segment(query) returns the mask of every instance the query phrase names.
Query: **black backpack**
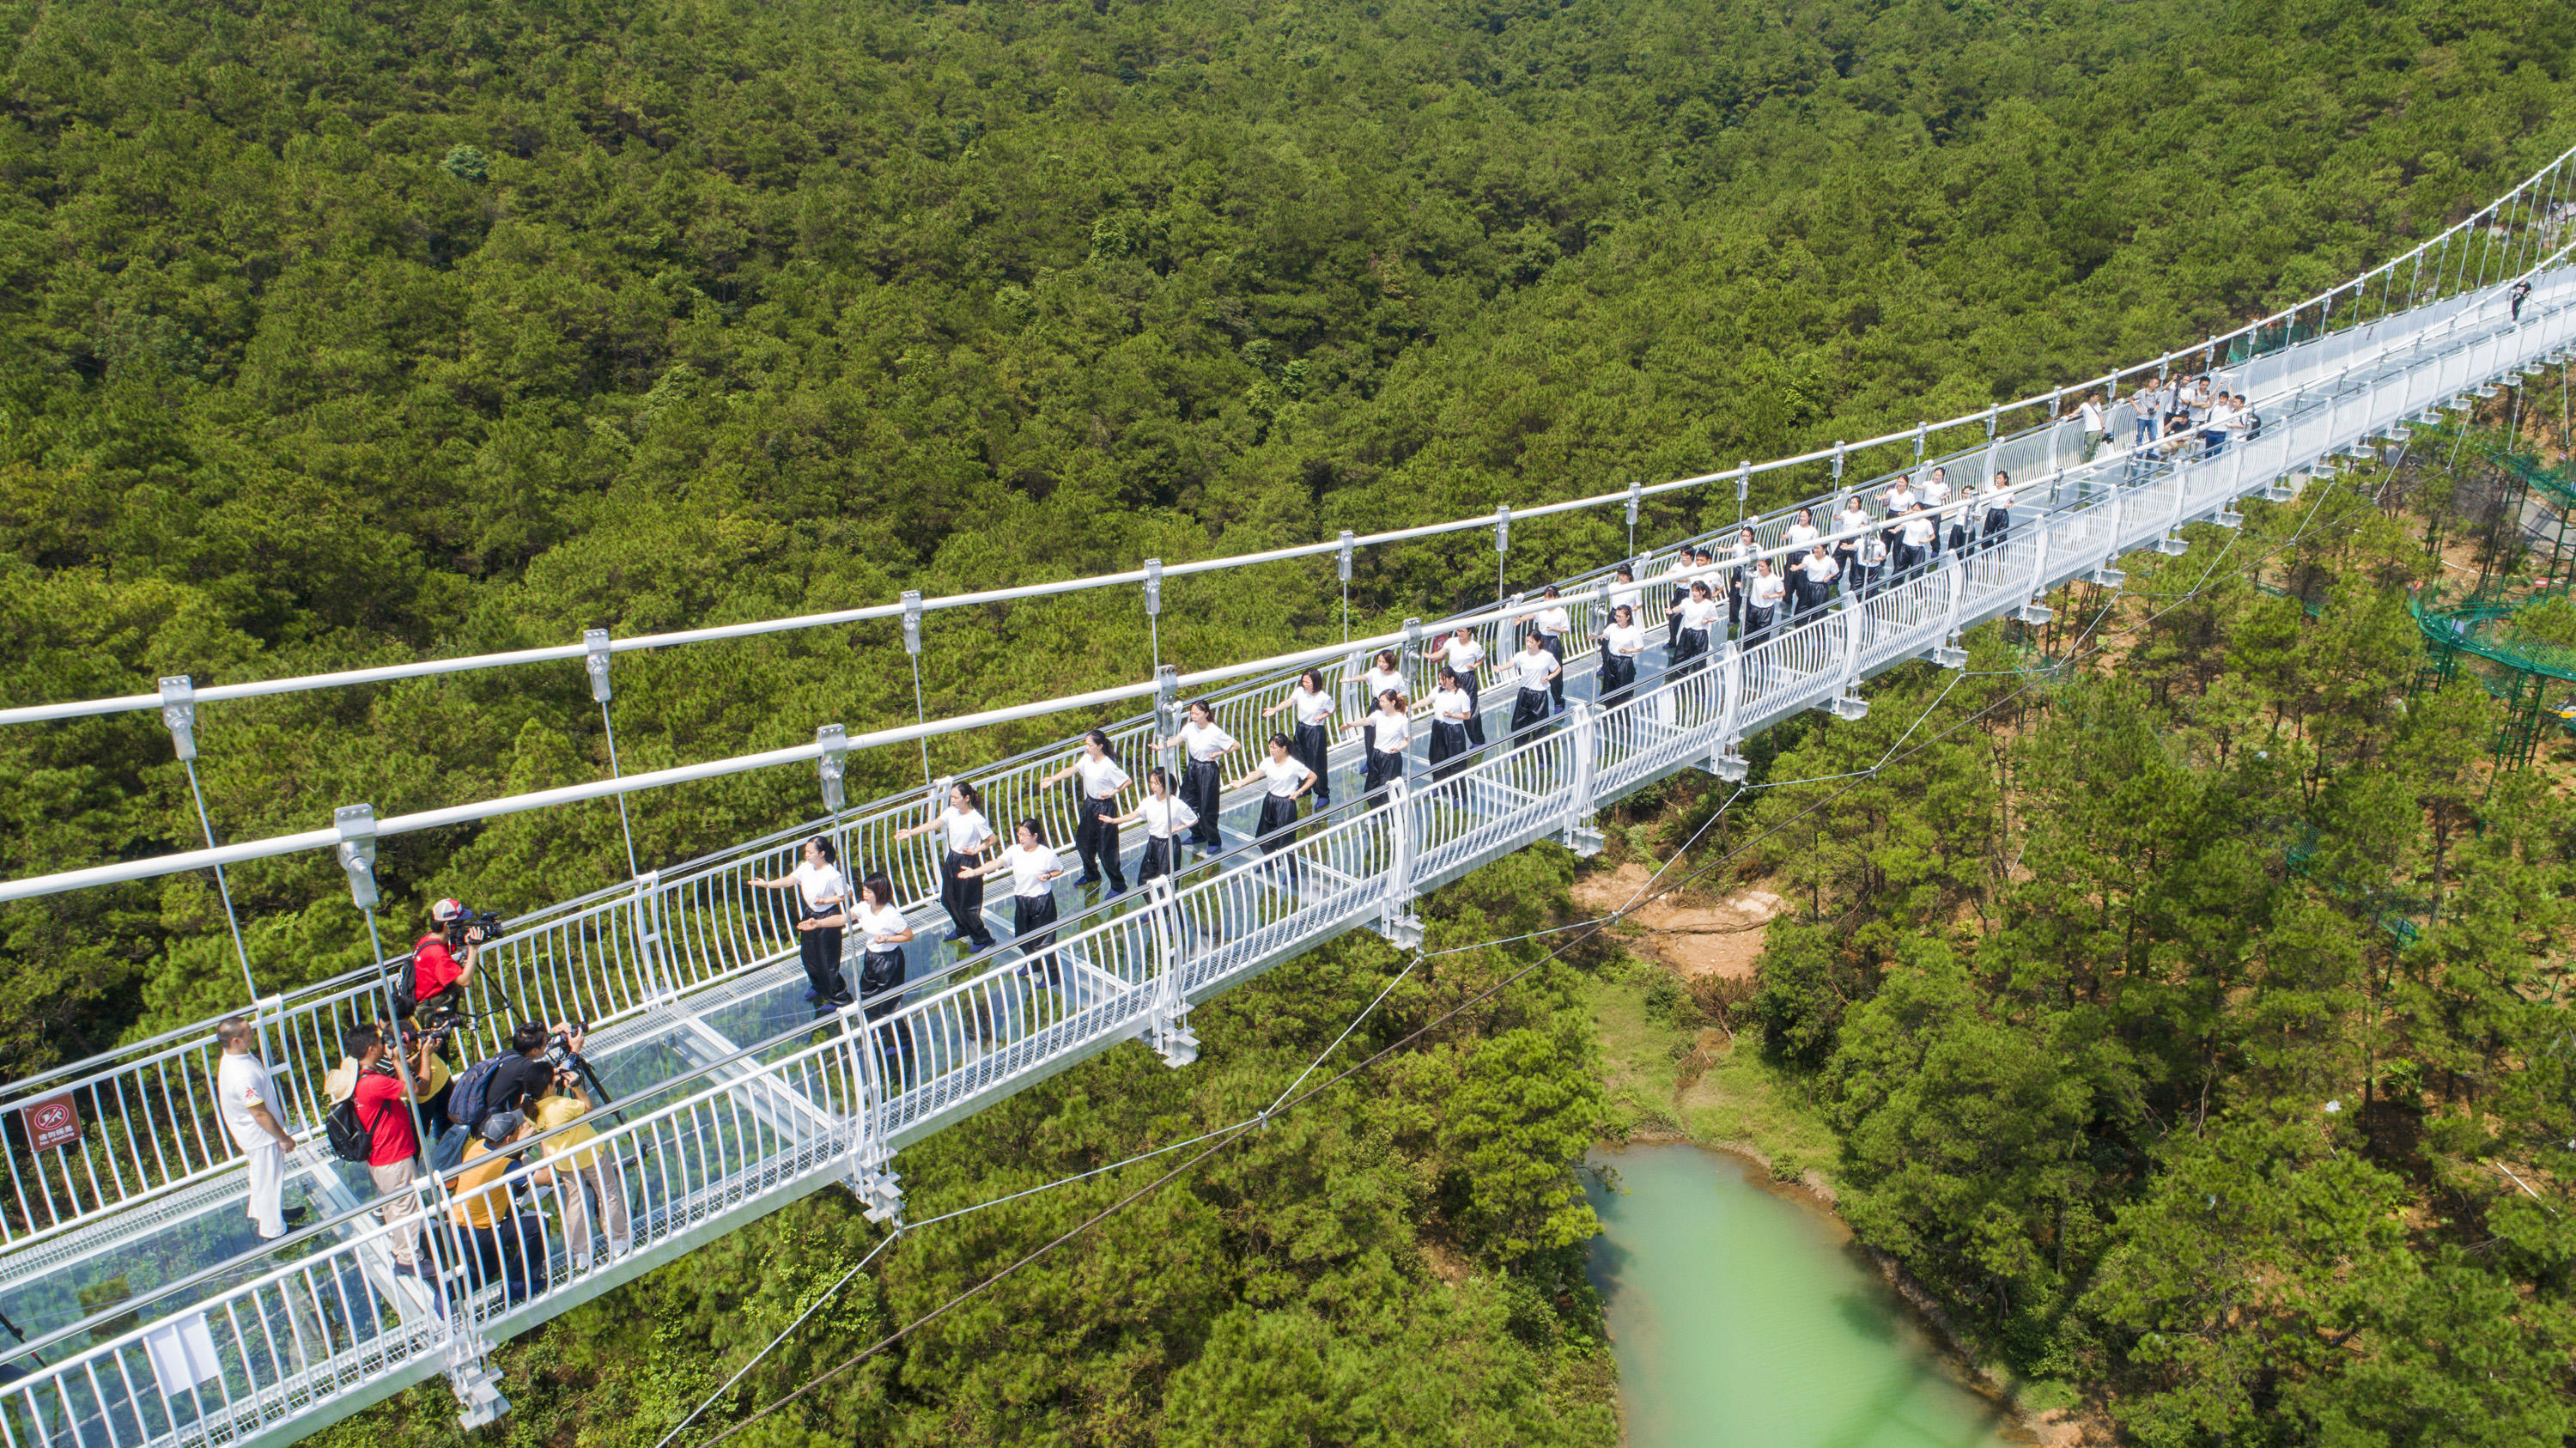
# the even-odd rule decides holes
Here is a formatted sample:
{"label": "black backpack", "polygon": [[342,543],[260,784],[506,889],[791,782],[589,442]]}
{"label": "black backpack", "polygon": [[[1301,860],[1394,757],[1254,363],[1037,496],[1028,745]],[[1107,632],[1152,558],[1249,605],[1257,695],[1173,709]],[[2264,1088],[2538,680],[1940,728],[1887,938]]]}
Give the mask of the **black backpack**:
{"label": "black backpack", "polygon": [[339,1160],[356,1163],[370,1162],[374,1146],[372,1133],[359,1116],[354,1092],[335,1104],[324,1118],[325,1131],[332,1153]]}
{"label": "black backpack", "polygon": [[2248,412],[2245,438],[2249,441],[2260,437],[2262,430],[2262,420],[2259,414]]}
{"label": "black backpack", "polygon": [[489,1112],[489,1104],[486,1099],[490,1082],[494,1073],[507,1056],[496,1056],[473,1064],[455,1077],[451,1086],[447,1112],[450,1123],[473,1130],[478,1129]]}

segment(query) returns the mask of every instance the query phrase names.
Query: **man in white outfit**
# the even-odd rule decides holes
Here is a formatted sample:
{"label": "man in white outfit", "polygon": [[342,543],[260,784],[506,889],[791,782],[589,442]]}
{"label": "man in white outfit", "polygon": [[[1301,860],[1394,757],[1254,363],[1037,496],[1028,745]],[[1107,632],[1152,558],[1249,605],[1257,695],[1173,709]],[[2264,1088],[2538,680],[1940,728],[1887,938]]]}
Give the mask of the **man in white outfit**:
{"label": "man in white outfit", "polygon": [[286,1161],[297,1145],[277,1115],[281,1107],[268,1067],[251,1053],[256,1031],[247,1017],[231,1016],[218,1023],[217,1035],[224,1053],[218,1065],[217,1082],[220,1115],[233,1140],[246,1157],[249,1182],[247,1212],[262,1239],[275,1239],[306,1219],[307,1209],[300,1207],[291,1222],[282,1208]]}

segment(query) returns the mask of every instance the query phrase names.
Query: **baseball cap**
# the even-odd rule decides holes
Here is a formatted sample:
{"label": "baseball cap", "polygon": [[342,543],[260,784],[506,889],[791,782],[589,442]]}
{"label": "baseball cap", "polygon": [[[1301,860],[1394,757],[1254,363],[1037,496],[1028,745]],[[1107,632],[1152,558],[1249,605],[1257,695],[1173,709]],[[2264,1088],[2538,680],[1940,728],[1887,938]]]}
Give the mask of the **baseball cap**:
{"label": "baseball cap", "polygon": [[525,1114],[516,1110],[494,1112],[486,1118],[480,1131],[487,1144],[497,1145],[506,1141],[526,1124]]}
{"label": "baseball cap", "polygon": [[431,911],[433,920],[444,923],[462,917],[466,913],[466,907],[460,902],[452,898],[444,898],[432,904]]}

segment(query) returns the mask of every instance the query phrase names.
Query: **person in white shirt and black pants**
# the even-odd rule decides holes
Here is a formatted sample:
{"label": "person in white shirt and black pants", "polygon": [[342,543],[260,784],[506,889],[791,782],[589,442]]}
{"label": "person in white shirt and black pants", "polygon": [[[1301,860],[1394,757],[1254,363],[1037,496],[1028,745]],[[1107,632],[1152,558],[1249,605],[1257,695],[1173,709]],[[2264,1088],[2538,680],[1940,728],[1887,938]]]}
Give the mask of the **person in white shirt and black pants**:
{"label": "person in white shirt and black pants", "polygon": [[1645,630],[1635,622],[1635,609],[1629,602],[1615,602],[1611,610],[1611,621],[1598,635],[1602,651],[1597,682],[1598,699],[1603,710],[1615,709],[1629,700],[1636,678],[1637,662],[1644,649]]}
{"label": "person in white shirt and black pants", "polygon": [[1744,643],[1749,648],[1765,640],[1774,625],[1787,591],[1785,581],[1774,574],[1772,560],[1766,557],[1756,561],[1754,576],[1748,590]]}
{"label": "person in white shirt and black pants", "polygon": [[2000,547],[2008,538],[2011,511],[2014,501],[2008,473],[1998,469],[1981,501],[1984,512],[1981,527],[1980,550]]}
{"label": "person in white shirt and black pants", "polygon": [[[1405,693],[1405,681],[1398,654],[1392,649],[1380,651],[1373,660],[1372,667],[1361,676],[1365,706],[1357,723],[1363,735],[1365,759],[1374,755],[1373,732],[1377,701],[1389,690]],[[1354,726],[1345,723],[1345,731]]]}
{"label": "person in white shirt and black pants", "polygon": [[[1486,741],[1482,723],[1479,693],[1479,670],[1487,654],[1469,626],[1459,625],[1447,640],[1436,642],[1422,654],[1425,660],[1439,662],[1455,674],[1459,688],[1467,695],[1469,717],[1465,726],[1465,738],[1472,746],[1482,746]],[[1329,804],[1328,798],[1319,787],[1316,799],[1318,807]]]}
{"label": "person in white shirt and black pants", "polygon": [[1430,697],[1430,740],[1427,755],[1435,781],[1449,778],[1464,766],[1472,747],[1467,739],[1466,726],[1474,708],[1472,697],[1460,687],[1457,672],[1445,664],[1438,672],[1438,687]]}
{"label": "person in white shirt and black pants", "polygon": [[984,891],[981,875],[970,868],[994,845],[995,836],[980,808],[980,795],[973,785],[961,781],[952,784],[947,805],[922,824],[895,832],[898,841],[917,834],[941,831],[946,850],[939,873],[942,902],[954,925],[946,940],[967,940],[971,952],[991,949],[995,943],[982,918]]}
{"label": "person in white shirt and black pants", "polygon": [[1534,629],[1526,635],[1524,648],[1504,665],[1517,677],[1518,691],[1510,724],[1510,732],[1516,739],[1526,731],[1545,723],[1553,710],[1549,687],[1560,675],[1561,668],[1540,632]]}
{"label": "person in white shirt and black pants", "polygon": [[1077,887],[1097,886],[1105,873],[1111,887],[1109,898],[1113,900],[1127,891],[1117,824],[1118,797],[1132,780],[1116,758],[1106,732],[1095,728],[1086,734],[1082,752],[1069,766],[1037,781],[1042,789],[1070,778],[1079,780],[1076,844],[1084,868]]}
{"label": "person in white shirt and black pants", "polygon": [[1265,857],[1293,844],[1299,817],[1298,799],[1313,789],[1316,775],[1293,751],[1291,739],[1285,734],[1272,735],[1268,756],[1226,787],[1231,791],[1261,780],[1267,783],[1254,833]]}
{"label": "person in white shirt and black pants", "polygon": [[1187,705],[1188,719],[1171,739],[1159,742],[1157,748],[1183,748],[1185,761],[1182,779],[1182,795],[1196,817],[1192,836],[1203,857],[1222,850],[1219,822],[1222,789],[1220,760],[1239,746],[1235,740],[1213,721],[1212,707],[1202,698]]}
{"label": "person in white shirt and black pants", "polygon": [[1677,630],[1678,642],[1670,657],[1667,672],[1684,675],[1695,673],[1705,666],[1719,609],[1706,580],[1695,580],[1687,597],[1672,610]]}
{"label": "person in white shirt and black pants", "polygon": [[1364,785],[1372,809],[1381,803],[1386,784],[1403,776],[1410,733],[1408,714],[1410,701],[1400,689],[1388,689],[1377,697],[1377,708],[1362,721],[1346,722],[1344,730],[1365,729],[1367,741]]}
{"label": "person in white shirt and black pants", "polygon": [[[894,1012],[902,1004],[901,988],[908,975],[903,945],[914,939],[914,932],[895,902],[892,884],[883,873],[869,875],[861,884],[858,896],[841,914],[803,923],[800,928],[849,928],[859,930],[863,943],[858,998],[867,1021],[875,1024]],[[909,1034],[878,1028],[879,1047],[896,1091],[908,1088],[914,1054]]]}
{"label": "person in white shirt and black pants", "polygon": [[1329,756],[1332,734],[1329,724],[1338,707],[1319,670],[1307,669],[1285,700],[1262,711],[1265,719],[1285,710],[1293,710],[1295,725],[1292,736],[1292,750],[1316,777],[1311,798],[1318,810],[1330,806]]}
{"label": "person in white shirt and black pants", "polygon": [[746,882],[755,887],[799,890],[798,925],[801,962],[810,984],[804,997],[807,1001],[826,1000],[847,1003],[847,987],[840,968],[842,932],[838,927],[808,929],[806,922],[837,916],[848,891],[838,866],[836,845],[829,839],[818,835],[804,843],[801,862],[789,874],[771,879],[751,878]]}
{"label": "person in white shirt and black pants", "polygon": [[1052,952],[1034,961],[1030,958],[1052,943],[1058,914],[1051,883],[1064,874],[1058,854],[1045,841],[1040,821],[1028,817],[1017,824],[1017,842],[973,872],[980,877],[1006,870],[1012,875],[1014,915],[1014,944],[1021,950],[1024,971],[1034,976],[1042,970],[1048,987],[1062,988],[1061,966]]}
{"label": "person in white shirt and black pants", "polygon": [[1140,887],[1157,878],[1177,873],[1182,836],[1197,820],[1196,812],[1177,797],[1174,782],[1168,770],[1158,766],[1149,769],[1146,779],[1146,796],[1136,810],[1117,819],[1116,824],[1143,823],[1148,831],[1137,879]]}
{"label": "person in white shirt and black pants", "polygon": [[1555,711],[1562,713],[1566,706],[1562,673],[1566,656],[1565,639],[1572,631],[1570,611],[1560,601],[1560,589],[1551,583],[1542,591],[1542,599],[1555,604],[1537,614],[1537,632],[1545,648],[1555,657],[1558,667],[1550,676],[1549,690]]}

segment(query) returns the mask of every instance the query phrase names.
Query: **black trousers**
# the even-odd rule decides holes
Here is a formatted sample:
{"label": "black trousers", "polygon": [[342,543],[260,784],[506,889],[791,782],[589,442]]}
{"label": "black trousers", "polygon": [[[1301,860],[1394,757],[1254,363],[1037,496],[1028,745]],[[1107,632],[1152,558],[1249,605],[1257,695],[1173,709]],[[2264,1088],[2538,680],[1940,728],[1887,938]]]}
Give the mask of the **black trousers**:
{"label": "black trousers", "polygon": [[1467,739],[1465,726],[1463,722],[1434,720],[1427,753],[1435,780],[1446,780],[1465,766],[1471,747]]}
{"label": "black trousers", "polygon": [[1300,816],[1295,797],[1265,793],[1256,824],[1256,835],[1263,855],[1270,855],[1295,843],[1294,832]]}
{"label": "black trousers", "polygon": [[1190,837],[1204,849],[1214,851],[1222,848],[1219,827],[1219,807],[1222,783],[1219,764],[1214,761],[1193,761],[1184,768],[1180,798],[1198,815]]}
{"label": "black trousers", "polygon": [[[1667,638],[1668,652],[1678,646],[1678,637],[1680,626],[1680,617],[1678,613],[1668,613],[1667,624]],[[1687,602],[1691,595],[1687,587],[1676,591],[1670,605],[1676,607]]]}
{"label": "black trousers", "polygon": [[1552,712],[1550,695],[1546,689],[1523,686],[1518,691],[1510,725],[1511,733],[1516,737],[1546,721]]}
{"label": "black trousers", "polygon": [[1635,659],[1605,652],[1599,667],[1598,684],[1600,705],[1605,709],[1618,707],[1628,701],[1635,680],[1636,666]]}
{"label": "black trousers", "polygon": [[1566,657],[1561,634],[1541,633],[1542,645],[1554,656],[1559,666],[1558,675],[1550,681],[1549,689],[1555,708],[1561,712],[1565,706],[1563,668]]}
{"label": "black trousers", "polygon": [[1150,835],[1140,861],[1138,880],[1140,886],[1157,878],[1175,874],[1179,841],[1177,837],[1158,837]]}
{"label": "black trousers", "polygon": [[1114,891],[1123,892],[1128,888],[1120,858],[1119,828],[1112,821],[1118,812],[1114,801],[1086,795],[1081,802],[1076,837],[1077,848],[1084,867],[1082,879],[1086,882],[1096,881],[1104,872]]}
{"label": "black trousers", "polygon": [[1314,773],[1316,780],[1312,793],[1316,806],[1322,808],[1331,802],[1328,771],[1330,732],[1327,725],[1298,723],[1295,727],[1292,737],[1291,753]]}
{"label": "black trousers", "polygon": [[[799,932],[801,962],[810,986],[818,998],[844,1004],[848,999],[847,988],[840,966],[844,929],[834,926]],[[800,895],[802,918],[816,918],[828,913],[803,902]]]}
{"label": "black trousers", "polygon": [[1946,527],[1948,549],[1954,553],[1964,551],[1967,541],[1967,531],[1965,522],[1964,518],[1949,522]]}
{"label": "black trousers", "polygon": [[982,918],[985,884],[981,877],[958,879],[958,871],[974,868],[979,862],[975,856],[949,850],[945,855],[940,899],[959,935],[969,940],[975,949],[989,948],[994,942]]}
{"label": "black trousers", "polygon": [[2005,509],[1991,509],[1986,512],[1983,520],[1980,544],[1981,549],[1999,547],[2007,540],[2010,523],[2010,512]]}
{"label": "black trousers", "polygon": [[1387,785],[1403,775],[1406,757],[1403,751],[1384,751],[1375,749],[1372,736],[1372,743],[1368,751],[1364,783],[1372,807],[1380,801]]}
{"label": "black trousers", "polygon": [[1672,655],[1668,672],[1686,674],[1696,672],[1705,666],[1705,659],[1710,647],[1709,632],[1705,629],[1684,629],[1680,636],[1680,643]]}
{"label": "black trousers", "polygon": [[1904,579],[1927,561],[1927,549],[1899,543],[1892,554],[1889,577],[1891,582]]}
{"label": "black trousers", "polygon": [[1048,986],[1061,987],[1061,964],[1053,952],[1038,955],[1055,939],[1054,926],[1058,917],[1056,901],[1051,891],[1045,895],[1014,895],[1014,943],[1023,951],[1023,970],[1034,976],[1042,970]]}
{"label": "black trousers", "polygon": [[1460,677],[1460,688],[1467,696],[1469,715],[1464,727],[1467,740],[1474,746],[1481,746],[1487,743],[1480,704],[1478,686],[1471,672]]}
{"label": "black trousers", "polygon": [[[872,949],[863,954],[859,991],[865,1019],[872,1024],[882,1021],[901,1005],[901,988],[906,978],[906,956],[900,947],[880,950]],[[909,1033],[893,1027],[875,1026],[876,1041],[896,1090],[906,1089],[914,1054]]]}
{"label": "black trousers", "polygon": [[1768,636],[1774,624],[1775,609],[1771,607],[1747,606],[1745,642],[1748,647],[1760,642]]}

